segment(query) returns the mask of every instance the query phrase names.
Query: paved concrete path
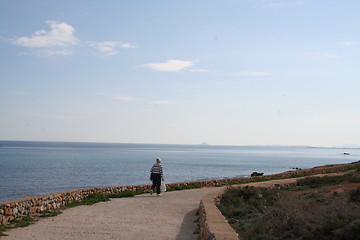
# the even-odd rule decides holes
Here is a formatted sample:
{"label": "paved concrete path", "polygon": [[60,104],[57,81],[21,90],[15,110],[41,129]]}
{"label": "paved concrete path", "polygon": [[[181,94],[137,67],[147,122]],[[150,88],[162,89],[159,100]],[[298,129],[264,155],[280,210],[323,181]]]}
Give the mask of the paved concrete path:
{"label": "paved concrete path", "polygon": [[220,188],[205,188],[172,192],[166,192],[160,197],[148,194],[140,195],[130,198],[111,199],[111,201],[105,202],[101,202],[91,206],[81,206],[64,210],[63,213],[55,217],[41,219],[37,222],[25,228],[19,228],[10,230],[4,233],[10,236],[0,237],[1,240],[9,240],[13,239],[20,240],[24,239],[49,240],[63,240],[72,239],[83,240],[116,239],[133,240],[171,239],[180,240],[198,239],[198,235],[193,233],[197,231],[197,218],[196,213],[198,209],[201,198],[205,195],[220,190]]}

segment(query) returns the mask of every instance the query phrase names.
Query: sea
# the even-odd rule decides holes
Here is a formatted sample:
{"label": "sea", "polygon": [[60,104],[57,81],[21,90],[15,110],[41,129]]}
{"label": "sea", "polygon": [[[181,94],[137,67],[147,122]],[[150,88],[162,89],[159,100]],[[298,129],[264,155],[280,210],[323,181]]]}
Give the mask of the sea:
{"label": "sea", "polygon": [[0,202],[27,197],[83,188],[150,184],[150,170],[157,157],[161,158],[166,183],[228,178],[249,176],[253,172],[262,172],[266,175],[288,171],[298,168],[304,169],[323,165],[355,162],[360,160],[360,148],[347,149],[337,148],[326,148],[299,146],[233,146],[191,145],[148,144],[108,143],[49,142],[14,141],[0,141]]}

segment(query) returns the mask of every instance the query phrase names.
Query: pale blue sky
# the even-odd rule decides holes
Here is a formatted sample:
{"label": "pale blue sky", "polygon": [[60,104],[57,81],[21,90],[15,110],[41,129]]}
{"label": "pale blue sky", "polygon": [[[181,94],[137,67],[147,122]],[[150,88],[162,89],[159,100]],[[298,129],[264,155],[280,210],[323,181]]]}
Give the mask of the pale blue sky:
{"label": "pale blue sky", "polygon": [[0,140],[75,141],[100,142],[194,144],[204,143],[226,145],[292,145],[337,146],[348,144],[360,144],[360,0],[223,0],[126,1],[110,0],[102,1],[76,0],[0,0]]}

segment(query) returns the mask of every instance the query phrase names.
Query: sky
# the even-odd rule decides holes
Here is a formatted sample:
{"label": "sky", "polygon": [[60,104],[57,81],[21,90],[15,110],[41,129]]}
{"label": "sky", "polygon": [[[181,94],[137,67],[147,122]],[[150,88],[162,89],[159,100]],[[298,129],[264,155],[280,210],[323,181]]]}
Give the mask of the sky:
{"label": "sky", "polygon": [[234,145],[360,146],[360,1],[356,0],[176,0],[169,1],[81,0],[0,0],[0,140],[142,143]]}

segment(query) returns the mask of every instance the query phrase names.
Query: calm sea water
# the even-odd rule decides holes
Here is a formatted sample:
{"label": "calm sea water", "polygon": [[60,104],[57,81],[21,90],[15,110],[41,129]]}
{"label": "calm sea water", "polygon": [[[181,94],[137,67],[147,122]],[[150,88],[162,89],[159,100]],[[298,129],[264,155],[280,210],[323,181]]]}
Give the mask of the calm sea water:
{"label": "calm sea water", "polygon": [[[94,187],[133,185],[142,184],[149,184],[149,172],[157,156],[163,160],[164,175],[166,183],[248,176],[254,171],[262,172],[269,174],[284,172],[296,167],[301,168],[309,168],[321,165],[339,163],[347,163],[360,160],[360,149],[319,148],[303,147],[274,147],[252,146],[227,146],[132,144],[88,143],[31,142],[13,141],[0,141],[0,202],[25,197],[81,188]],[[350,152],[350,155],[344,155],[343,152]]]}

